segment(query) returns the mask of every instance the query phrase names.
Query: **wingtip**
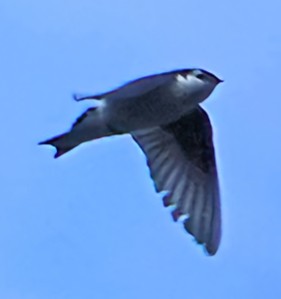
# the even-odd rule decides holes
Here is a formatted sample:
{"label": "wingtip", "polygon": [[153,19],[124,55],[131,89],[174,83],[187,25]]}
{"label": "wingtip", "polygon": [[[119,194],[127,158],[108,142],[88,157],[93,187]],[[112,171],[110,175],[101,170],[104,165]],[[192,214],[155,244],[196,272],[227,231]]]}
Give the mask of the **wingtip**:
{"label": "wingtip", "polygon": [[216,238],[214,239],[213,239],[206,243],[204,245],[206,252],[209,256],[214,256],[217,252],[219,248],[220,242],[220,238]]}
{"label": "wingtip", "polygon": [[204,244],[204,249],[207,256],[212,257],[216,255],[217,251],[217,249],[214,250],[213,248],[209,248],[207,244]]}
{"label": "wingtip", "polygon": [[217,252],[219,247],[220,239],[218,236],[211,235],[211,236],[204,238],[200,237],[199,235],[195,234],[194,230],[192,226],[192,221],[191,223],[190,218],[189,218],[184,221],[184,228],[187,232],[193,236],[196,243],[200,245],[203,245],[204,251],[205,252],[207,256],[214,256]]}
{"label": "wingtip", "polygon": [[72,98],[77,102],[87,100],[97,100],[101,99],[101,96],[99,95],[89,96],[89,95],[87,96],[79,94],[74,93],[73,95],[72,93]]}
{"label": "wingtip", "polygon": [[77,102],[81,101],[83,98],[84,97],[82,97],[77,94],[73,93],[72,96],[73,100]]}

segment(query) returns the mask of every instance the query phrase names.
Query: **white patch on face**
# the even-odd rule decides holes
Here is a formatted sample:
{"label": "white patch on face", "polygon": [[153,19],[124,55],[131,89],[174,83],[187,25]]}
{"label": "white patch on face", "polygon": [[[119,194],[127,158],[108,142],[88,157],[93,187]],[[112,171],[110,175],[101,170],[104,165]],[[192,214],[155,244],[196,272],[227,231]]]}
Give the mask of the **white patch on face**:
{"label": "white patch on face", "polygon": [[[208,81],[204,81],[200,79],[195,76],[194,72],[190,73],[189,73],[185,76],[178,74],[176,77],[177,83],[175,92],[179,95],[192,96],[192,97],[195,101],[199,102],[203,101],[206,97],[210,95],[215,86],[209,82]],[[197,74],[201,73],[199,70]]]}
{"label": "white patch on face", "polygon": [[187,74],[186,76],[178,75],[177,74],[176,80],[177,78],[178,86],[182,89],[187,89],[191,92],[199,90],[205,87],[203,86],[205,85],[203,81],[197,78],[192,74]]}
{"label": "white patch on face", "polygon": [[180,83],[186,84],[184,83],[187,81],[187,77],[181,76],[183,75],[178,74],[176,77],[177,81]]}

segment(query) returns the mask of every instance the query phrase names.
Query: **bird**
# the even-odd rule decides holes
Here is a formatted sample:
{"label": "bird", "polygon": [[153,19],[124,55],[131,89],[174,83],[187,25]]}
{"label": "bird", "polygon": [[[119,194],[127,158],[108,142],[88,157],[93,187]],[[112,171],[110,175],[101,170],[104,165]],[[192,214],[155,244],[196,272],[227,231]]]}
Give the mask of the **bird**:
{"label": "bird", "polygon": [[84,142],[115,135],[130,134],[146,157],[146,162],[157,193],[161,194],[164,207],[170,207],[173,220],[182,222],[185,230],[194,237],[195,241],[202,245],[207,255],[215,255],[219,247],[221,238],[221,210],[219,184],[213,140],[212,126],[207,113],[200,104],[208,98],[215,88],[224,81],[212,73],[200,68],[185,68],[146,76],[129,82],[108,92],[85,96],[74,95],[75,101],[94,100],[96,104],[86,110],[74,123],[69,131],[39,143],[41,145],[50,145],[56,148],[55,158],[58,158]]}

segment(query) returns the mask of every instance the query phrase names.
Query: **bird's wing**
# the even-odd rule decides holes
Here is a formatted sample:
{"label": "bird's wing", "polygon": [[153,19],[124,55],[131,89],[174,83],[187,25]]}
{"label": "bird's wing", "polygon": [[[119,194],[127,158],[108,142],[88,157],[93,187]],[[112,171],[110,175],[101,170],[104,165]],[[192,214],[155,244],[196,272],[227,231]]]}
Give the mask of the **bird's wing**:
{"label": "bird's wing", "polygon": [[174,205],[175,208],[172,213],[174,220],[177,221],[180,216],[185,215],[189,216],[184,221],[184,226],[187,231],[194,236],[197,242],[205,245],[207,252],[211,255],[215,254],[220,243],[221,229],[220,198],[215,158],[214,148],[212,138],[212,128],[208,115],[200,106],[191,113],[184,116],[176,122],[170,124],[164,127],[158,127],[132,132],[132,136],[145,154],[150,171],[151,176],[154,181],[157,192],[165,191],[169,192],[163,198],[164,206]]}
{"label": "bird's wing", "polygon": [[145,94],[172,80],[176,77],[177,72],[169,72],[160,74],[156,75],[153,75],[141,78],[130,82],[118,88],[108,92],[92,95],[86,96],[72,95],[76,101],[89,100],[91,99],[98,100],[105,98],[108,99],[120,99],[137,97]]}

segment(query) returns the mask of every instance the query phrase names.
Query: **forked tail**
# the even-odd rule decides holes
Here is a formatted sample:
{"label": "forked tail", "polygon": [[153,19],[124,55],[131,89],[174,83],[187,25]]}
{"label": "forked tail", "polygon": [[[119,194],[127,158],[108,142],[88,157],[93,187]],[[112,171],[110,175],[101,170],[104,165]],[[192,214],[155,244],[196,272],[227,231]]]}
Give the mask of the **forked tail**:
{"label": "forked tail", "polygon": [[66,133],[62,134],[47,140],[39,143],[37,144],[42,145],[51,145],[55,147],[56,149],[56,154],[55,152],[54,158],[57,158],[71,150],[75,147],[79,145],[80,144],[72,144],[66,139],[70,139],[69,138],[70,133]]}
{"label": "forked tail", "polygon": [[92,140],[111,135],[114,133],[108,128],[103,119],[98,108],[90,108],[79,117],[73,125],[70,131],[66,133],[59,135],[45,141],[39,143],[39,145],[51,145],[55,147],[57,151],[54,158],[57,158],[71,150],[80,144],[84,142]]}

